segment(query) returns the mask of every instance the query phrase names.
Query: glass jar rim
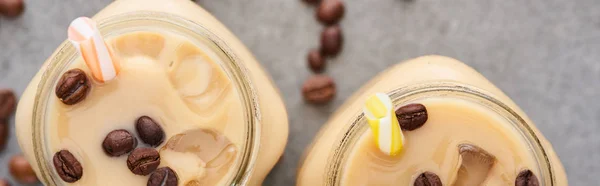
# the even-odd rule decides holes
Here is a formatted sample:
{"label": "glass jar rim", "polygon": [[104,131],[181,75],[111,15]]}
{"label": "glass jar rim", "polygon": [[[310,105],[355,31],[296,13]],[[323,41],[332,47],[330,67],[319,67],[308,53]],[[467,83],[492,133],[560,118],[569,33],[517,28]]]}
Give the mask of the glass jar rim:
{"label": "glass jar rim", "polygon": [[[225,42],[209,29],[197,23],[179,16],[167,13],[150,11],[137,11],[128,13],[115,15],[99,21],[97,26],[103,35],[119,32],[127,33],[127,29],[137,26],[174,29],[188,35],[181,35],[187,39],[192,38],[211,46],[215,53],[222,54],[223,64],[219,64],[234,84],[240,96],[244,113],[245,121],[244,141],[240,151],[240,157],[231,171],[235,170],[226,185],[244,185],[253,171],[260,143],[261,124],[260,109],[257,94],[250,77],[248,69],[244,66],[244,62],[236,54]],[[48,185],[59,185],[58,177],[51,162],[52,155],[45,141],[45,116],[47,108],[47,103],[61,72],[79,55],[69,41],[64,41],[48,61],[36,90],[33,107],[32,124],[32,136],[35,158],[41,175],[39,175],[42,182]]]}
{"label": "glass jar rim", "polygon": [[[555,185],[555,174],[547,153],[537,134],[528,122],[515,111],[489,93],[476,87],[453,81],[437,81],[435,82],[427,82],[414,84],[395,89],[387,93],[393,101],[395,107],[404,104],[409,100],[419,99],[424,97],[428,94],[439,94],[433,96],[459,96],[456,98],[463,98],[473,99],[479,101],[496,113],[508,119],[528,144],[537,163],[540,174],[539,177],[541,185]],[[324,181],[325,185],[341,185],[344,171],[343,170],[348,157],[354,146],[359,139],[368,129],[368,125],[362,111],[357,111],[349,121],[351,125],[346,126],[338,136],[331,152],[328,156]]]}

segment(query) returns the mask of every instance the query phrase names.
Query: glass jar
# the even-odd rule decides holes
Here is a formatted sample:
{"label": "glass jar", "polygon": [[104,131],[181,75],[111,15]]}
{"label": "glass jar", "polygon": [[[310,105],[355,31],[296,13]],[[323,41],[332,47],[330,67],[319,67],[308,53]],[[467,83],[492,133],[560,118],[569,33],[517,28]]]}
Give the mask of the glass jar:
{"label": "glass jar", "polygon": [[482,106],[501,118],[522,137],[537,166],[530,169],[537,175],[541,185],[567,185],[566,175],[562,165],[551,146],[522,111],[505,95],[482,76],[471,68],[453,59],[439,56],[425,56],[402,63],[391,68],[368,83],[355,94],[338,110],[321,130],[307,151],[303,158],[298,176],[298,185],[343,185],[342,180],[350,157],[359,139],[367,132],[369,127],[362,112],[362,107],[367,96],[371,95],[376,92],[385,92],[389,94],[396,108],[419,99],[430,98],[449,98],[462,100]]}
{"label": "glass jar", "polygon": [[[237,91],[242,104],[245,126],[242,133],[244,141],[239,148],[240,155],[231,169],[230,178],[225,177],[227,185],[259,185],[282,154],[286,143],[288,130],[287,121],[287,115],[281,99],[268,77],[259,67],[257,62],[233,35],[214,33],[211,29],[225,29],[221,24],[208,24],[208,28],[196,21],[190,20],[184,17],[164,12],[140,10],[111,16],[98,21],[100,30],[106,38],[123,34],[139,31],[170,32],[180,36],[192,43],[201,43],[217,54],[221,61],[219,65],[229,78]],[[17,134],[21,148],[34,169],[41,182],[46,185],[65,185],[56,172],[52,163],[53,152],[49,150],[45,119],[48,112],[48,104],[57,81],[65,70],[79,55],[69,42],[63,42],[56,51],[46,62],[27,88],[21,99],[17,113]],[[268,131],[260,130],[266,127],[272,129]]]}

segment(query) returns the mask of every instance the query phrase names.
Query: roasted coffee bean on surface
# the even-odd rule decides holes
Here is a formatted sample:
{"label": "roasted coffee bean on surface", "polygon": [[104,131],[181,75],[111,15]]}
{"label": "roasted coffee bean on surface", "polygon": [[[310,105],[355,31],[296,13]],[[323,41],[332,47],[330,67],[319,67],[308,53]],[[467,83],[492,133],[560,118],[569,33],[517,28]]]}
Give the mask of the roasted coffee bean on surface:
{"label": "roasted coffee bean on surface", "polygon": [[344,3],[340,0],[323,0],[320,4],[317,10],[316,15],[317,19],[323,24],[328,25],[332,25],[338,23],[343,17],[345,13],[345,8]]}
{"label": "roasted coffee bean on surface", "polygon": [[316,73],[321,72],[325,69],[326,63],[321,54],[320,50],[316,49],[312,49],[307,56],[307,58],[308,64],[311,70]]}
{"label": "roasted coffee bean on surface", "polygon": [[16,108],[16,101],[17,103],[16,97],[13,91],[8,89],[0,89],[0,120],[6,120],[10,118],[14,112]]}
{"label": "roasted coffee bean on surface", "polygon": [[137,140],[129,131],[122,129],[118,129],[120,130],[115,130],[109,133],[104,140],[102,146],[104,150],[108,155],[116,157],[130,152],[137,146]]}
{"label": "roasted coffee bean on surface", "polygon": [[147,186],[177,186],[178,184],[178,178],[176,174],[171,168],[167,167],[163,167],[158,169],[151,174],[147,183]]}
{"label": "roasted coffee bean on surface", "polygon": [[442,183],[439,177],[434,173],[428,171],[421,174],[415,179],[414,186],[442,186]]}
{"label": "roasted coffee bean on surface", "polygon": [[529,170],[522,170],[518,175],[515,181],[515,186],[539,186],[539,181],[533,172]]}
{"label": "roasted coffee bean on surface", "polygon": [[397,109],[395,112],[397,118],[402,130],[406,130],[411,131],[419,128],[424,125],[428,118],[427,111],[424,105],[416,103],[412,104],[411,104],[403,106]]}
{"label": "roasted coffee bean on surface", "polygon": [[321,51],[324,56],[336,56],[341,50],[343,43],[343,39],[342,32],[341,28],[337,25],[333,26],[331,26],[324,29],[321,34]]}
{"label": "roasted coffee bean on surface", "polygon": [[63,75],[58,82],[57,86],[55,91],[57,96],[64,104],[68,105],[72,105],[77,103],[81,101],[86,97],[89,92],[91,88],[91,83],[85,73],[85,72],[80,69],[71,69],[63,74]]}
{"label": "roasted coffee bean on surface", "polygon": [[302,93],[304,97],[305,101],[312,103],[319,104],[327,103],[335,97],[336,93],[336,87],[334,82],[332,78],[328,76],[322,75],[314,75],[304,82],[302,89]]}
{"label": "roasted coffee bean on surface", "polygon": [[83,173],[83,168],[80,162],[76,159],[72,153],[67,150],[62,150],[54,154],[53,161],[53,163],[56,170],[61,179],[66,182],[72,183],[77,181],[82,177]]}
{"label": "roasted coffee bean on surface", "polygon": [[311,4],[315,4],[321,2],[321,0],[302,0],[305,2]]}
{"label": "roasted coffee bean on surface", "polygon": [[128,168],[136,175],[147,175],[153,172],[159,166],[160,162],[160,156],[157,150],[153,148],[138,148],[133,150],[129,156],[128,155],[127,164]]}
{"label": "roasted coffee bean on surface", "polygon": [[16,155],[11,158],[11,159],[9,163],[9,170],[14,179],[21,183],[26,184],[30,184],[38,182],[38,180],[31,166],[24,156],[22,155]]}
{"label": "roasted coffee bean on surface", "polygon": [[0,152],[2,152],[5,148],[8,140],[9,132],[9,126],[7,122],[5,121],[0,120]]}
{"label": "roasted coffee bean on surface", "polygon": [[25,6],[24,4],[24,0],[0,0],[0,14],[9,17],[15,17],[21,15],[24,10]]}
{"label": "roasted coffee bean on surface", "polygon": [[9,180],[4,179],[0,179],[0,186],[10,186],[10,185],[8,181]]}
{"label": "roasted coffee bean on surface", "polygon": [[165,134],[161,126],[148,116],[142,116],[137,120],[136,125],[136,130],[140,138],[143,142],[152,146],[155,147],[159,146],[164,140],[165,138]]}

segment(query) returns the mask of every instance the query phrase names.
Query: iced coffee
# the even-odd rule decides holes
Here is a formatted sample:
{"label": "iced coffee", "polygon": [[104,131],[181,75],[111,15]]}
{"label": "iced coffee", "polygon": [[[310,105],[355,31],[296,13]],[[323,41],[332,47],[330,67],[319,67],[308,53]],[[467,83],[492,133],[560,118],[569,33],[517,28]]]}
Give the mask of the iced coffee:
{"label": "iced coffee", "polygon": [[549,144],[522,111],[507,97],[483,77],[472,69],[454,59],[438,56],[425,56],[405,62],[393,67],[367,84],[332,116],[329,122],[324,126],[307,151],[298,175],[298,185],[404,185],[427,186],[447,185],[464,186],[487,185],[515,185],[519,186],[548,185],[567,185],[567,180],[562,165]]}
{"label": "iced coffee", "polygon": [[281,98],[268,76],[238,39],[206,11],[188,0],[120,0],[114,2],[91,19],[76,19],[68,30],[68,38],[44,64],[21,97],[17,114],[17,134],[21,148],[44,185],[169,185],[189,186],[204,185],[260,185],[282,154],[287,140],[287,114]]}
{"label": "iced coffee", "polygon": [[[230,172],[231,165],[239,156],[238,150],[242,144],[243,112],[238,93],[218,64],[216,54],[176,36],[165,33],[141,32],[134,32],[106,39],[108,44],[120,58],[120,72],[115,79],[105,83],[99,83],[95,81],[82,59],[75,61],[68,69],[57,83],[56,97],[51,99],[48,122],[48,133],[50,141],[50,149],[60,153],[55,156],[55,161],[63,161],[58,164],[57,173],[67,181],[83,185],[143,185],[151,174],[159,167],[168,167],[183,185],[218,185],[220,180]],[[62,158],[63,153],[70,153],[75,159]],[[77,162],[82,165],[80,170],[69,165]],[[74,174],[62,169],[73,169]]]}

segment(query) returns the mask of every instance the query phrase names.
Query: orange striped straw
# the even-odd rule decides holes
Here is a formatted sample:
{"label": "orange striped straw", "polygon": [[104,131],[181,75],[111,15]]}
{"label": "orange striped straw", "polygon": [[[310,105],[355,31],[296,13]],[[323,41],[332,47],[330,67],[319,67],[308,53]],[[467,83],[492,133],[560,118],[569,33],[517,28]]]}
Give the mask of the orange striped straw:
{"label": "orange striped straw", "polygon": [[114,53],[104,40],[97,27],[95,22],[91,19],[86,17],[80,17],[72,21],[68,29],[68,39],[79,52],[82,56],[86,64],[91,71],[94,78],[102,83],[113,79],[119,74],[120,66],[118,59],[114,57]]}

